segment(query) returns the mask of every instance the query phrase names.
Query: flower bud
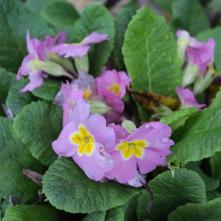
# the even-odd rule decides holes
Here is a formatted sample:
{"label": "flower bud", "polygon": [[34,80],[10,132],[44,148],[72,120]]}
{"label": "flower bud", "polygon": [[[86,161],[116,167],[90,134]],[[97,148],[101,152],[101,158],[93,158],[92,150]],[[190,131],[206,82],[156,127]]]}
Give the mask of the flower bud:
{"label": "flower bud", "polygon": [[112,109],[104,103],[104,102],[96,100],[89,100],[90,108],[91,113],[96,113],[103,114],[107,113]]}

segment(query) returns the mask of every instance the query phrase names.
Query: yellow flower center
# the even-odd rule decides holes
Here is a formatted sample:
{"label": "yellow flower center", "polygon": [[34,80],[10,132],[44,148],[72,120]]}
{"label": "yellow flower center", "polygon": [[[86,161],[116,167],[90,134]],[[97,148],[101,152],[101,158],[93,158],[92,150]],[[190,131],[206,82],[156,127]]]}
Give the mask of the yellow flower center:
{"label": "yellow flower center", "polygon": [[94,138],[92,134],[82,125],[79,126],[79,131],[76,132],[70,135],[69,140],[70,138],[71,143],[78,145],[77,153],[81,156],[85,154],[85,155],[89,156],[93,153],[95,146]]}
{"label": "yellow flower center", "polygon": [[89,88],[85,88],[83,91],[83,98],[85,99],[89,99],[92,93],[92,92]]}
{"label": "yellow flower center", "polygon": [[116,83],[113,83],[109,88],[110,91],[116,95],[119,95],[120,93],[120,85]]}
{"label": "yellow flower center", "polygon": [[124,159],[128,159],[134,156],[137,158],[141,158],[143,155],[143,150],[148,147],[148,143],[144,140],[135,140],[130,142],[126,141],[122,142],[121,143],[117,145],[116,149],[120,151]]}

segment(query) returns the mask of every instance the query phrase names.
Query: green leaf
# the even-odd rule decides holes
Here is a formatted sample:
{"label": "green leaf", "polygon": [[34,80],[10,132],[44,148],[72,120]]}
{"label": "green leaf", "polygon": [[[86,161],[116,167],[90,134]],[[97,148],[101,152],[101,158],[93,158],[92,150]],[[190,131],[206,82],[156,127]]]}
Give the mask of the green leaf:
{"label": "green leaf", "polygon": [[161,122],[168,125],[172,127],[173,129],[174,130],[184,125],[187,119],[192,116],[198,112],[198,109],[194,108],[182,108],[181,110],[175,111],[170,114],[165,116],[160,119]]}
{"label": "green leaf", "polygon": [[64,211],[74,213],[91,213],[97,211],[102,211],[110,209],[125,204],[127,201],[140,192],[141,190],[111,182],[102,183],[93,181],[87,178],[83,172],[73,162],[63,158],[60,158],[52,165],[46,173],[43,178],[43,191],[50,203],[55,207]]}
{"label": "green leaf", "polygon": [[89,214],[81,220],[84,221],[96,221],[94,220],[99,221],[105,221],[105,213],[106,215],[105,211],[97,211],[99,212],[94,212]]}
{"label": "green leaf", "polygon": [[150,214],[151,202],[151,198],[149,192],[145,190],[143,190],[141,194],[138,196],[137,205],[137,219],[138,221],[142,221],[147,220],[148,216],[149,212]]}
{"label": "green leaf", "polygon": [[216,43],[215,50],[215,61],[216,69],[217,67],[218,71],[221,71],[221,59],[220,61],[221,53],[221,38],[220,40],[221,32],[221,27],[216,27],[218,28],[208,30],[203,32],[199,33],[199,35],[197,35],[197,38],[202,41],[206,41],[211,38],[213,38],[214,39]]}
{"label": "green leaf", "polygon": [[203,204],[196,204],[190,203],[180,207],[174,211],[169,215],[168,221],[190,221],[194,220],[201,221],[221,221],[221,215],[220,217],[221,211],[221,198],[218,198],[216,199]]}
{"label": "green leaf", "polygon": [[171,157],[170,156],[170,161],[176,161],[180,162],[184,164],[191,161],[199,161],[203,159],[212,156],[216,152],[221,151],[221,145],[220,147],[221,139],[220,135],[221,131],[221,111],[220,107],[221,103],[221,90],[217,95],[210,107],[204,110],[193,120],[191,119],[187,121],[186,126],[187,130],[183,131],[181,139],[172,149],[173,153]]}
{"label": "green leaf", "polygon": [[15,131],[18,136],[22,141],[29,149],[32,155],[42,163],[42,164],[47,165],[51,163],[55,160],[55,155],[53,152],[51,145],[52,141],[56,139],[61,130],[61,110],[57,108],[53,105],[51,105],[46,102],[42,101],[37,101],[25,106],[20,113],[16,116],[13,127]]}
{"label": "green leaf", "polygon": [[122,207],[118,207],[114,208],[110,210],[108,210],[106,214],[105,221],[127,221],[124,218],[124,212]]}
{"label": "green leaf", "polygon": [[[47,3],[53,2],[54,1],[58,1],[56,0],[37,0],[39,1],[33,0],[27,0],[24,2],[24,6],[29,10],[34,13],[39,14],[40,14],[40,13],[42,9],[45,5]],[[64,0],[60,0],[62,1]]]}
{"label": "green leaf", "polygon": [[13,206],[9,207],[6,211],[5,216],[3,219],[3,221],[59,221],[58,213],[54,208],[42,205],[36,205],[32,206],[24,205],[16,205],[18,206]]}
{"label": "green leaf", "polygon": [[145,7],[140,9],[129,24],[128,28],[125,35],[125,39],[123,48],[124,60],[129,74],[132,79],[132,86],[133,90],[141,92],[152,92],[165,95],[171,95],[175,94],[175,87],[181,82],[180,61],[177,56],[177,45],[163,17],[158,16],[148,8]]}
{"label": "green leaf", "polygon": [[177,206],[183,205],[189,202],[201,203],[206,201],[206,191],[204,182],[201,178],[197,173],[190,170],[184,169],[179,169],[174,171],[176,172],[173,177],[169,171],[162,173],[149,182],[149,186],[152,193],[153,198],[152,217],[153,220],[165,220],[170,211],[174,210]]}
{"label": "green leaf", "polygon": [[8,70],[16,72],[21,63],[22,59],[26,55],[25,36],[26,32],[29,30],[32,36],[39,37],[43,37],[47,33],[51,32],[46,24],[41,18],[34,14],[24,7],[22,5],[19,1],[15,0],[0,0],[0,28],[1,26],[0,39],[1,44],[0,47],[0,66]]}
{"label": "green leaf", "polygon": [[129,6],[123,8],[116,14],[115,21],[115,25],[116,33],[115,37],[114,56],[115,62],[118,68],[120,69],[124,69],[124,64],[122,50],[125,32],[127,28],[129,23],[136,11],[135,7]]}
{"label": "green leaf", "polygon": [[211,166],[212,176],[217,179],[221,180],[221,168],[220,170],[221,166],[221,152],[219,152],[215,153],[210,159],[210,162]]}
{"label": "green leaf", "polygon": [[32,94],[38,98],[48,101],[53,101],[60,88],[60,83],[56,81],[48,80],[46,80],[42,86],[38,88],[33,91],[32,90]]}
{"label": "green leaf", "polygon": [[26,147],[20,142],[12,129],[12,121],[6,118],[0,118],[0,163],[1,161],[0,172],[1,176],[0,177],[0,198],[8,198],[9,196],[13,199],[18,202],[29,202],[37,197],[37,191],[40,188],[29,179],[23,175],[23,169],[28,169],[41,172],[41,167],[37,161],[33,158]]}
{"label": "green leaf", "polygon": [[169,12],[172,12],[172,4],[177,0],[155,0],[156,4],[160,6],[160,8],[161,8]]}
{"label": "green leaf", "polygon": [[201,31],[205,30],[209,28],[209,22],[204,10],[198,0],[178,0],[173,3],[172,11],[173,17],[176,23],[176,27],[188,30],[190,33],[194,35]]}
{"label": "green leaf", "polygon": [[10,88],[15,82],[15,75],[9,72],[8,72],[4,69],[0,68],[0,103],[4,103],[7,97],[8,93],[8,92]]}
{"label": "green leaf", "polygon": [[196,172],[200,175],[204,182],[206,186],[206,190],[208,191],[212,191],[218,188],[219,184],[219,181],[216,179],[210,177],[202,171],[200,167],[199,168],[199,163],[195,162],[192,162],[188,163],[186,167],[189,169],[190,169]]}
{"label": "green leaf", "polygon": [[6,102],[6,107],[10,109],[14,115],[16,115],[21,111],[24,106],[32,102],[33,98],[34,97],[30,95],[32,94],[26,93],[22,93],[21,90],[26,84],[28,82],[24,80],[20,80],[20,81],[15,83],[15,84],[9,91],[8,96]]}
{"label": "green leaf", "polygon": [[46,21],[60,31],[62,31],[60,30],[66,31],[71,34],[73,31],[73,27],[75,22],[79,17],[78,13],[72,4],[59,0],[57,1],[50,1],[45,4],[41,11],[41,14]]}
{"label": "green leaf", "polygon": [[80,18],[79,20],[75,22],[73,31],[74,35],[74,41],[80,41],[85,37],[91,33],[93,32],[104,33],[108,34],[110,40],[96,45],[91,49],[91,53],[89,53],[90,67],[90,73],[97,74],[99,74],[103,66],[107,61],[113,48],[114,38],[115,34],[114,23],[112,17],[108,11],[104,6],[97,4],[94,4],[87,6],[82,13]]}

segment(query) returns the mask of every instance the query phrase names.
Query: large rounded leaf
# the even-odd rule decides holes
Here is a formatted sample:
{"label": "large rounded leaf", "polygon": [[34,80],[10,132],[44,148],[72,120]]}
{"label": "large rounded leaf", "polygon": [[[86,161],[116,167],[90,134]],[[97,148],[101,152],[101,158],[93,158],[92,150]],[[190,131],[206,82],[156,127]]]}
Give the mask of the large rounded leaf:
{"label": "large rounded leaf", "polygon": [[32,157],[28,150],[19,140],[12,129],[12,121],[6,118],[0,118],[0,164],[1,162],[0,169],[0,199],[3,198],[7,199],[10,195],[10,198],[16,202],[27,202],[31,201],[37,197],[39,187],[29,179],[23,175],[23,170],[26,169],[34,170],[42,173],[42,168],[40,164]]}
{"label": "large rounded leaf", "polygon": [[59,219],[57,211],[53,208],[46,206],[41,205],[33,206],[23,205],[19,205],[17,206],[13,206],[9,207],[6,211],[6,213],[3,219],[3,221],[58,221],[61,219]]}
{"label": "large rounded leaf", "polygon": [[190,203],[180,207],[174,211],[169,215],[168,221],[195,221],[193,220],[202,221],[221,221],[221,198],[216,198],[218,199],[212,200],[204,204],[196,204]]}
{"label": "large rounded leaf", "polygon": [[145,6],[144,8],[140,9],[129,24],[128,28],[125,35],[125,39],[123,49],[124,59],[128,72],[132,79],[132,86],[134,90],[141,92],[154,92],[159,94],[168,95],[175,94],[175,87],[179,84],[181,79],[180,66],[180,60],[177,55],[177,45],[163,17],[158,16]]}
{"label": "large rounded leaf", "polygon": [[37,101],[39,102],[34,102],[24,107],[20,113],[16,116],[13,127],[15,131],[18,136],[22,141],[29,149],[33,156],[45,165],[52,163],[55,159],[55,155],[53,152],[51,145],[52,141],[56,139],[61,130],[61,110],[56,107],[55,106],[43,101]]}
{"label": "large rounded leaf", "polygon": [[60,158],[52,165],[46,173],[43,178],[43,191],[50,203],[57,208],[68,212],[75,213],[91,213],[97,211],[101,211],[106,210],[125,204],[127,201],[140,192],[141,190],[111,182],[102,183],[93,181],[87,178],[80,168],[75,165],[73,161],[69,161],[68,159]]}
{"label": "large rounded leaf", "polygon": [[176,170],[174,176],[168,171],[163,173],[159,175],[149,182],[150,189],[153,195],[152,219],[155,221],[157,220],[160,221],[165,220],[169,212],[173,210],[178,206],[183,205],[189,202],[201,203],[206,201],[206,190],[205,185],[203,181],[199,175],[195,172],[190,170],[184,169]]}

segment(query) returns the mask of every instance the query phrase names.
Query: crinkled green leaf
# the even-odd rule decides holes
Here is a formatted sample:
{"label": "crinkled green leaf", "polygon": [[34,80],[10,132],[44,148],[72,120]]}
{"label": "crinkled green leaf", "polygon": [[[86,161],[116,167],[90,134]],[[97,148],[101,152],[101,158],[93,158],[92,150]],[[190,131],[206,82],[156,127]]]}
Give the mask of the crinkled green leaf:
{"label": "crinkled green leaf", "polygon": [[102,183],[93,181],[87,178],[80,168],[73,163],[75,162],[62,158],[60,158],[52,165],[46,173],[43,178],[43,191],[50,203],[55,207],[62,210],[73,213],[91,213],[97,211],[102,211],[110,209],[124,204],[130,199],[141,191],[138,189],[122,185],[116,183],[108,182]]}
{"label": "crinkled green leaf", "polygon": [[0,66],[8,70],[16,72],[21,63],[22,59],[26,53],[25,36],[27,31],[29,30],[32,36],[37,37],[43,37],[47,33],[52,32],[49,29],[47,24],[39,17],[31,12],[26,8],[17,0],[0,0],[0,28],[1,26],[0,39],[1,44],[0,47]]}
{"label": "crinkled green leaf", "polygon": [[28,202],[35,199],[36,201],[39,187],[29,179],[23,175],[23,169],[28,169],[38,171],[42,169],[38,162],[32,157],[28,150],[19,140],[15,134],[12,128],[12,121],[6,118],[0,118],[0,160],[1,164],[0,169],[0,198],[6,198],[10,197],[17,202]]}
{"label": "crinkled green leaf", "polygon": [[194,108],[182,108],[181,110],[175,111],[170,114],[165,116],[160,119],[161,122],[170,126],[175,130],[176,129],[185,124],[186,120],[190,117],[194,115],[194,114],[198,112],[198,109]]}
{"label": "crinkled green leaf", "polygon": [[169,215],[168,221],[191,221],[195,220],[200,221],[221,221],[221,215],[220,217],[221,211],[221,198],[218,198],[216,199],[203,204],[197,204],[189,203],[183,206],[181,206],[174,211]]}
{"label": "crinkled green leaf", "polygon": [[79,20],[75,22],[73,32],[74,33],[73,37],[75,41],[80,41],[85,37],[91,33],[93,32],[104,33],[108,34],[110,40],[96,45],[94,46],[89,55],[90,63],[90,73],[97,74],[101,73],[101,69],[106,62],[113,48],[114,38],[115,34],[114,23],[112,17],[108,11],[104,6],[97,4],[91,4],[84,9]]}
{"label": "crinkled green leaf", "polygon": [[122,8],[116,15],[115,19],[115,23],[116,33],[115,38],[114,55],[115,63],[119,69],[123,69],[125,65],[124,64],[122,50],[125,32],[127,28],[129,23],[136,11],[135,7],[129,6]]}
{"label": "crinkled green leaf", "polygon": [[43,101],[37,101],[25,106],[20,113],[16,116],[13,127],[15,131],[18,136],[22,141],[29,149],[32,155],[42,163],[42,164],[47,165],[51,163],[55,160],[55,155],[53,152],[51,144],[53,140],[55,140],[59,134],[61,130],[61,110],[56,107],[55,106]]}
{"label": "crinkled green leaf", "polygon": [[58,214],[58,213],[54,208],[42,205],[36,205],[32,206],[24,205],[18,205],[16,206],[12,206],[7,209],[3,221],[58,221],[60,220]]}
{"label": "crinkled green leaf", "polygon": [[177,161],[182,163],[186,163],[192,161],[198,161],[211,156],[216,152],[221,151],[221,135],[220,137],[221,129],[221,108],[220,110],[221,102],[221,92],[219,92],[210,107],[204,110],[193,120],[192,119],[188,120],[186,124],[188,130],[183,131],[182,135],[179,142],[175,144],[172,148],[173,153],[169,161]]}
{"label": "crinkled green leaf", "polygon": [[157,15],[152,11],[146,7],[140,9],[129,24],[128,28],[125,35],[125,39],[123,49],[124,59],[128,73],[132,79],[132,86],[133,90],[141,92],[153,92],[165,95],[171,95],[175,94],[175,87],[181,82],[180,64],[180,60],[177,55],[177,45],[163,17]]}
{"label": "crinkled green leaf", "polygon": [[23,93],[22,94],[21,89],[26,85],[27,81],[23,80],[16,82],[14,86],[9,90],[8,96],[6,102],[6,107],[10,109],[14,115],[16,115],[21,111],[24,106],[32,102],[33,98],[33,96],[29,93]]}
{"label": "crinkled green leaf", "polygon": [[172,10],[173,17],[176,23],[176,27],[188,30],[190,33],[194,35],[201,31],[205,30],[209,28],[209,22],[204,10],[198,0],[178,0],[173,3]]}
{"label": "crinkled green leaf", "polygon": [[190,170],[184,169],[175,170],[175,173],[173,177],[170,171],[162,173],[149,182],[150,191],[152,192],[153,201],[152,212],[152,219],[155,221],[160,221],[165,220],[170,211],[174,210],[177,206],[183,205],[189,202],[201,203],[206,201],[206,190],[205,185],[203,181],[199,175],[195,172]]}
{"label": "crinkled green leaf", "polygon": [[71,34],[73,31],[73,27],[75,22],[79,17],[78,13],[74,7],[73,6],[73,5],[67,2],[59,0],[55,1],[55,0],[54,1],[50,1],[46,3],[43,7],[41,11],[41,14],[46,21],[54,27],[60,31],[62,30],[67,32]]}
{"label": "crinkled green leaf", "polygon": [[221,27],[217,27],[213,29],[212,29],[202,32],[197,35],[197,38],[202,41],[206,41],[211,38],[213,38],[214,39],[216,43],[215,50],[215,61],[216,69],[217,67],[218,71],[221,71],[221,58],[220,60],[221,54],[221,38],[220,40],[221,32]]}
{"label": "crinkled green leaf", "polygon": [[41,87],[37,88],[34,90],[32,92],[33,95],[44,100],[51,101],[53,101],[60,88],[60,83],[56,81],[48,80],[47,79]]}

